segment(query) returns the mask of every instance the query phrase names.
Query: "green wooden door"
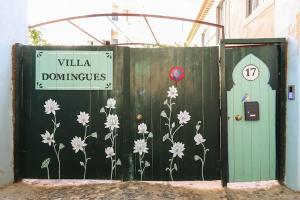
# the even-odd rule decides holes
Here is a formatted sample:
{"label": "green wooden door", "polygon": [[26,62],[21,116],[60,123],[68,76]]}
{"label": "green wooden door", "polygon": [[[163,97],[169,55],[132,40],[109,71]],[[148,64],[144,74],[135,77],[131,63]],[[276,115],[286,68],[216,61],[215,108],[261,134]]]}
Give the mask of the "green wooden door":
{"label": "green wooden door", "polygon": [[[172,168],[172,176],[173,180],[215,180],[220,178],[218,163],[220,149],[219,120],[219,85],[218,62],[218,47],[210,47],[208,48],[171,48],[149,49],[130,49],[130,63],[131,77],[130,88],[131,116],[132,136],[135,140],[140,138],[140,134],[137,133],[137,128],[140,123],[145,123],[154,136],[149,146],[149,153],[147,153],[145,158],[149,161],[151,167],[146,168],[144,178],[147,180],[171,180],[169,168]],[[174,135],[174,143],[179,142],[183,144],[185,148],[181,157],[177,156],[173,158],[171,153],[172,143],[169,139],[166,139],[169,130],[166,116],[170,116],[168,92],[172,86],[177,89],[178,96],[171,99],[172,103],[171,124],[174,124],[173,132],[179,127],[178,114],[182,111],[187,111],[190,116],[190,120],[180,128]],[[172,81],[169,77],[169,70],[175,66],[179,66],[185,69],[185,78],[178,82]],[[137,154],[133,154],[133,158],[135,179],[139,179],[139,158]],[[200,139],[200,134],[196,137],[196,131],[202,135],[204,139],[202,143],[195,143],[195,139]],[[197,126],[198,121],[201,121],[201,126]],[[172,162],[172,167],[170,167],[170,159]],[[203,158],[204,164],[200,163]],[[206,150],[204,157],[204,146]],[[140,119],[136,116],[143,116]],[[199,127],[198,132],[195,127]]]}
{"label": "green wooden door", "polygon": [[[276,59],[272,60],[277,53],[276,47],[272,46],[263,47],[234,49],[230,49],[226,50],[226,66],[229,66],[226,74],[228,78],[227,83],[227,102],[228,124],[228,149],[229,171],[229,182],[272,180],[276,179],[276,92],[278,72]],[[258,103],[258,112],[254,114],[253,110],[245,110],[245,104],[253,102]],[[254,119],[247,120],[246,114]]]}

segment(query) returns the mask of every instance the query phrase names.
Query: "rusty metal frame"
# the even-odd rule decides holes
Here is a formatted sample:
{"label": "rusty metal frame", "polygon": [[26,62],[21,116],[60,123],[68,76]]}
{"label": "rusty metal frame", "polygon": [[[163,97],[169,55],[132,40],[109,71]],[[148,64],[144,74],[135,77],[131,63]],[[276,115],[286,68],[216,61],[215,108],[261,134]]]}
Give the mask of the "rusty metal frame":
{"label": "rusty metal frame", "polygon": [[144,17],[144,19],[153,37],[157,44],[159,45],[159,42],[156,37],[148,21],[146,17]]}
{"label": "rusty metal frame", "polygon": [[144,45],[142,46],[146,45],[156,47],[163,46],[165,45],[161,45],[156,43],[143,43],[135,42],[133,43],[124,43],[110,44],[110,46],[121,46],[136,45]]}
{"label": "rusty metal frame", "polygon": [[98,42],[103,45],[105,45],[105,43],[101,41],[89,33],[79,26],[70,20],[68,20],[66,21],[70,23],[70,24],[78,29],[84,33]]}
{"label": "rusty metal frame", "polygon": [[[204,21],[186,18],[161,15],[148,14],[134,13],[101,13],[99,14],[93,14],[76,16],[64,18],[57,19],[44,22],[28,26],[30,27],[28,28],[34,28],[46,25],[65,21],[69,21],[79,19],[92,18],[99,17],[118,16],[137,17],[143,17],[146,21],[147,25],[147,18],[154,18],[165,19],[181,21],[196,23],[215,27],[221,29],[222,35],[222,39],[226,39],[225,38],[224,26],[222,25]],[[150,26],[148,24],[148,27],[150,30],[154,38],[156,38]],[[137,44],[135,43],[127,43],[127,45]],[[84,32],[90,36],[89,32],[84,31]],[[158,44],[159,44],[157,40],[158,39],[155,39]],[[143,43],[138,43],[141,44]]]}

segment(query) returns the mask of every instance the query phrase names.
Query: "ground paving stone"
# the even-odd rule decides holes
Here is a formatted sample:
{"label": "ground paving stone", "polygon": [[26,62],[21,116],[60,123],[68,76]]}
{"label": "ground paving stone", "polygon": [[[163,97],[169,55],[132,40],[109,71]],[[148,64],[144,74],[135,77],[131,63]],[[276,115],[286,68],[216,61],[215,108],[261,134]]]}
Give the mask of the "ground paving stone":
{"label": "ground paving stone", "polygon": [[300,194],[299,192],[295,192],[282,185],[276,185],[278,186],[274,186],[262,189],[249,188],[237,189],[231,189],[225,188],[225,190],[227,194],[229,200],[236,200],[234,199],[241,200],[300,200]]}
{"label": "ground paving stone", "polygon": [[61,184],[57,185],[53,184],[27,183],[22,182],[20,183],[16,183],[6,187],[0,188],[0,199],[3,200],[79,200],[161,200],[223,200],[227,199],[248,200],[259,200],[264,199],[269,200],[283,200],[300,199],[300,192],[295,192],[279,184],[264,188],[249,188],[245,187],[241,188],[211,188],[175,186],[165,182],[164,184],[141,182],[122,182],[76,185],[65,185]]}

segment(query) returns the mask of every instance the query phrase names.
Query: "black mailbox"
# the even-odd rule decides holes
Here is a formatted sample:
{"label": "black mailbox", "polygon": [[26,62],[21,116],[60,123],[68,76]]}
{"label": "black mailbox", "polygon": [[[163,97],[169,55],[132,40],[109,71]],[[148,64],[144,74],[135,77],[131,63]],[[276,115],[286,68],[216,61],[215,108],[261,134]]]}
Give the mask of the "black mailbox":
{"label": "black mailbox", "polygon": [[245,121],[258,121],[259,119],[259,103],[255,101],[251,101],[253,102],[244,102],[245,117]]}

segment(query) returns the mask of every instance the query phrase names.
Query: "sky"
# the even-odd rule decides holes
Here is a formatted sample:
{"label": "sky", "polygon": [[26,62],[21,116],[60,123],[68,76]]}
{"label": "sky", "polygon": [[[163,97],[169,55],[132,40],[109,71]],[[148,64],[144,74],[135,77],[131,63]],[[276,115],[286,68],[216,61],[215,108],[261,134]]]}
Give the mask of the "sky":
{"label": "sky", "polygon": [[[150,0],[146,1],[140,0],[55,0],[28,0],[28,15],[29,25],[66,17],[91,14],[100,13],[112,13],[112,4],[115,3],[119,5],[119,12],[128,9],[132,13],[137,13],[154,14],[171,16],[189,18],[194,19],[197,15],[203,0]],[[118,36],[119,40],[130,40],[130,42],[156,43],[144,20],[140,18],[129,18],[129,23],[124,23],[125,17],[120,17],[116,28],[106,16],[100,18],[90,18],[71,21],[100,40],[110,40],[112,27],[118,31]],[[67,22],[62,22],[54,24],[39,27],[45,39],[52,44],[70,45],[89,44],[93,39],[83,33]],[[170,20],[157,19],[149,18],[148,20],[159,42],[163,44],[183,44],[193,23]],[[100,44],[94,41],[95,46]]]}

